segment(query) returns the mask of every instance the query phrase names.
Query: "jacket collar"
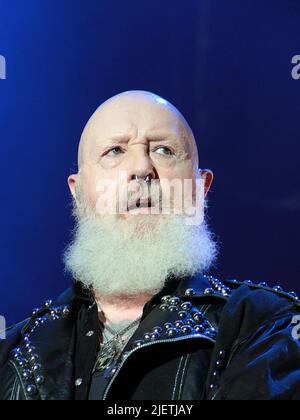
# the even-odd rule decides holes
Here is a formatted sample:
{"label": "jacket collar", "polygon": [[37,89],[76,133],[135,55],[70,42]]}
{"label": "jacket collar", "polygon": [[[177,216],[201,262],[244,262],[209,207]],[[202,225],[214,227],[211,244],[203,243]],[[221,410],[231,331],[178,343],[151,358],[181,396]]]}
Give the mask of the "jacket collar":
{"label": "jacket collar", "polygon": [[[200,273],[200,274],[184,276],[180,277],[173,274],[169,275],[162,290],[151,298],[145,306],[145,310],[146,310],[159,302],[163,296],[170,295],[182,298],[187,296],[193,299],[200,299],[200,298],[211,301],[226,301],[230,290],[219,281],[212,276]],[[76,302],[87,305],[95,305],[95,297],[92,289],[84,287],[80,281],[73,279],[71,287],[62,293],[58,298],[56,302],[57,305],[71,305]]]}
{"label": "jacket collar", "polygon": [[[83,287],[81,283],[74,281],[71,287],[60,296],[55,303],[49,302],[34,315],[24,329],[22,341],[19,348],[15,350],[16,361],[21,358],[22,364],[34,358],[33,371],[29,374],[34,375],[35,381],[27,386],[29,399],[31,397],[30,393],[36,386],[39,390],[39,394],[42,399],[69,399],[72,392],[73,361],[76,341],[76,329],[79,313],[87,313],[97,318],[96,302],[92,292]],[[148,338],[154,341],[168,343],[174,342],[183,343],[188,339],[200,341],[207,345],[213,345],[215,341],[216,326],[206,311],[202,314],[200,309],[212,307],[214,303],[227,300],[225,287],[217,280],[205,275],[200,275],[178,278],[172,275],[167,280],[164,288],[145,305],[140,326],[127,345],[127,356],[130,360],[140,346],[146,347]],[[171,322],[173,326],[171,331],[165,332]],[[184,315],[182,325],[178,324],[181,315]],[[185,323],[188,318],[193,322],[189,325]],[[187,303],[187,310],[182,306]],[[180,314],[181,310],[189,313]],[[184,326],[187,331],[180,331]],[[42,375],[47,379],[44,383]],[[152,336],[154,332],[158,337]],[[126,358],[122,363],[128,362]],[[156,334],[155,328],[159,327]],[[23,370],[20,374],[24,374]]]}

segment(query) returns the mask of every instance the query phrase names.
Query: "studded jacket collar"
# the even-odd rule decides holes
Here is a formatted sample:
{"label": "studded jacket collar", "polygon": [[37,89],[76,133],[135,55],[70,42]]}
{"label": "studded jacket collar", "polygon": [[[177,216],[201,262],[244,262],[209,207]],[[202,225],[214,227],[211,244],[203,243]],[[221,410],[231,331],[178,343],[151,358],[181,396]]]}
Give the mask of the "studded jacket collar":
{"label": "studded jacket collar", "polygon": [[[126,346],[118,363],[110,373],[104,399],[126,400],[131,399],[175,400],[224,399],[256,399],[291,398],[295,395],[300,396],[300,376],[296,368],[300,361],[299,342],[293,335],[293,323],[299,315],[300,302],[294,293],[285,293],[280,287],[270,288],[266,284],[256,285],[249,281],[239,282],[233,280],[221,281],[211,276],[199,275],[180,279],[170,278],[164,289],[145,305],[140,325]],[[96,304],[92,293],[82,289],[80,283],[75,283],[54,303],[47,301],[41,308],[34,310],[31,317],[8,331],[8,337],[0,345],[0,399],[87,400],[91,372],[99,343],[98,338],[101,333]],[[275,377],[280,374],[282,385],[277,381],[272,384],[267,376],[270,362]],[[254,384],[259,371],[261,379],[265,374],[265,380],[258,389]],[[283,358],[289,356],[289,362],[281,363],[278,357],[278,351]],[[268,358],[263,359],[262,354],[266,354],[269,350]]]}

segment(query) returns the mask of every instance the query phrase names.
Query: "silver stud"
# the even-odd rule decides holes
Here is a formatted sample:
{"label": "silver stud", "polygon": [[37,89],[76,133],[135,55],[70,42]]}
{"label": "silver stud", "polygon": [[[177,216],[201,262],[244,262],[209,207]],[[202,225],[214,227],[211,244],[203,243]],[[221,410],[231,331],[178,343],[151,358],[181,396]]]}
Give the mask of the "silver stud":
{"label": "silver stud", "polygon": [[216,365],[216,366],[219,370],[223,365],[223,361],[221,360],[217,360]]}
{"label": "silver stud", "polygon": [[261,282],[260,281],[259,286],[266,288],[268,287],[268,284],[265,282]]}
{"label": "silver stud", "polygon": [[177,335],[177,329],[173,328],[171,328],[167,330],[167,336],[169,337],[173,337]]}
{"label": "silver stud", "polygon": [[161,327],[157,326],[153,328],[153,332],[156,333],[160,334],[164,331],[163,330]]}
{"label": "silver stud", "polygon": [[27,393],[31,396],[35,394],[37,390],[35,386],[36,385],[30,384],[26,387],[26,389]]}
{"label": "silver stud", "polygon": [[14,349],[13,349],[11,353],[12,357],[16,359],[16,358],[20,358],[22,355],[21,347],[20,349],[19,347]]}
{"label": "silver stud", "polygon": [[94,336],[95,332],[91,330],[92,331],[88,331],[86,334],[86,337],[90,337]]}
{"label": "silver stud", "polygon": [[29,364],[28,363],[27,359],[23,358],[22,358],[20,359],[19,359],[17,363],[19,364],[17,365],[21,367],[25,367]]}
{"label": "silver stud", "polygon": [[39,385],[43,384],[45,380],[43,376],[42,375],[38,375],[36,378],[36,383]]}
{"label": "silver stud", "polygon": [[205,288],[204,295],[211,295],[215,294],[215,291],[211,288],[207,288],[206,290]]}
{"label": "silver stud", "polygon": [[174,328],[174,325],[171,323],[165,323],[164,326],[166,330],[173,328]]}
{"label": "silver stud", "polygon": [[205,328],[202,326],[204,325],[198,324],[194,326],[194,331],[197,333],[203,334],[205,332]]}
{"label": "silver stud", "polygon": [[24,369],[22,373],[22,377],[26,380],[30,379],[32,376],[32,372],[28,369]]}
{"label": "silver stud", "polygon": [[181,308],[186,311],[190,311],[192,307],[192,306],[191,302],[185,302],[181,304]]}
{"label": "silver stud", "polygon": [[188,296],[192,296],[196,294],[195,290],[192,288],[188,288],[187,290],[186,288],[185,295]]}
{"label": "silver stud", "polygon": [[38,357],[36,353],[32,353],[29,359],[31,363],[35,363],[37,361]]}
{"label": "silver stud", "polygon": [[178,311],[178,316],[181,320],[185,320],[188,316],[188,313],[185,311],[180,311],[179,313]]}
{"label": "silver stud", "polygon": [[159,339],[160,338],[160,334],[158,333],[152,333],[151,336],[151,341],[155,341]]}
{"label": "silver stud", "polygon": [[35,363],[32,368],[33,371],[35,372],[41,369],[42,367],[39,363]]}
{"label": "silver stud", "polygon": [[199,323],[203,321],[204,316],[202,312],[200,311],[193,314],[193,319],[197,322]]}
{"label": "silver stud", "polygon": [[186,325],[188,325],[192,327],[195,325],[195,321],[191,318],[190,318],[185,321]]}
{"label": "silver stud", "polygon": [[289,295],[297,300],[298,300],[298,296],[296,292],[292,291],[288,293],[290,294]]}
{"label": "silver stud", "polygon": [[179,309],[179,307],[174,305],[170,305],[172,306],[169,306],[169,310],[172,312],[177,312]]}
{"label": "silver stud", "polygon": [[161,301],[163,303],[168,303],[171,297],[170,295],[167,295],[163,297],[162,296]]}
{"label": "silver stud", "polygon": [[56,307],[52,309],[54,310],[56,314],[60,316],[62,312],[62,309],[60,307]]}
{"label": "silver stud", "polygon": [[149,333],[145,333],[143,337],[145,341],[150,341],[151,339],[151,334]]}
{"label": "silver stud", "polygon": [[174,325],[175,325],[176,328],[181,328],[184,324],[182,320],[177,320]]}
{"label": "silver stud", "polygon": [[277,285],[278,286],[273,287],[273,290],[279,292],[283,292],[283,288],[282,287]]}
{"label": "silver stud", "polygon": [[226,287],[227,288],[223,288],[221,291],[221,292],[223,296],[229,296],[231,293],[231,289]]}
{"label": "silver stud", "polygon": [[34,308],[32,311],[32,315],[33,317],[37,315],[37,313],[42,309],[38,308]]}
{"label": "silver stud", "polygon": [[62,311],[63,316],[68,316],[70,313],[70,311],[68,307],[64,307]]}
{"label": "silver stud", "polygon": [[253,282],[250,280],[246,280],[245,279],[244,284],[250,285],[253,285]]}
{"label": "silver stud", "polygon": [[168,309],[168,305],[166,304],[162,304],[161,306],[160,304],[160,309],[164,311],[166,311]]}
{"label": "silver stud", "polygon": [[75,380],[75,386],[78,387],[82,385],[83,381],[83,379],[81,378],[79,378]]}
{"label": "silver stud", "polygon": [[226,351],[224,350],[220,350],[219,353],[219,358],[223,360],[225,359],[226,355]]}
{"label": "silver stud", "polygon": [[45,300],[44,307],[46,308],[50,308],[53,302],[51,301],[53,300],[47,300],[46,302]]}
{"label": "silver stud", "polygon": [[190,334],[192,333],[192,329],[191,326],[187,325],[184,325],[181,329],[182,333],[185,334]]}
{"label": "silver stud", "polygon": [[138,340],[133,343],[133,348],[137,348],[141,347],[144,343],[144,340]]}
{"label": "silver stud", "polygon": [[179,297],[172,297],[170,300],[170,304],[173,305],[177,306],[178,305],[180,304],[181,300]]}

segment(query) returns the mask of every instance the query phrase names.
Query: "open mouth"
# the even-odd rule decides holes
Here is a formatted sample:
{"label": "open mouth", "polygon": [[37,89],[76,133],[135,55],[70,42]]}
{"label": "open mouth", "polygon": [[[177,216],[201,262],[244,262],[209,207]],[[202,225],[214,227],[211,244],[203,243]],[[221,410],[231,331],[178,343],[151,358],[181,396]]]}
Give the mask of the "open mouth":
{"label": "open mouth", "polygon": [[145,200],[137,199],[136,201],[132,201],[128,204],[127,211],[130,211],[134,209],[141,208],[149,208],[154,207],[154,206],[150,198]]}

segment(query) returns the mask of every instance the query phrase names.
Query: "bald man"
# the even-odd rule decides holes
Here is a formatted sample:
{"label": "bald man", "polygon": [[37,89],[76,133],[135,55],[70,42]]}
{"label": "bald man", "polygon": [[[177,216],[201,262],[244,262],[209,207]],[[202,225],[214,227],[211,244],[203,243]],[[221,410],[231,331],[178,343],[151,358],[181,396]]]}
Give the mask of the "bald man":
{"label": "bald man", "polygon": [[48,301],[41,307],[34,310],[31,317],[8,330],[6,339],[0,343],[0,400],[193,400],[300,399],[299,343],[300,301],[294,292],[285,293],[280,286],[270,287],[264,283],[257,285],[250,281],[220,280],[209,274],[218,254],[219,245],[207,222],[207,195],[213,182],[213,171],[199,168],[197,144],[191,128],[181,113],[166,100],[150,92],[128,91],[110,98],[99,107],[87,123],[80,140],[78,158],[78,173],[69,176],[68,183],[72,196],[75,227],[72,240],[64,253],[65,268],[72,278],[72,286],[54,302]]}

